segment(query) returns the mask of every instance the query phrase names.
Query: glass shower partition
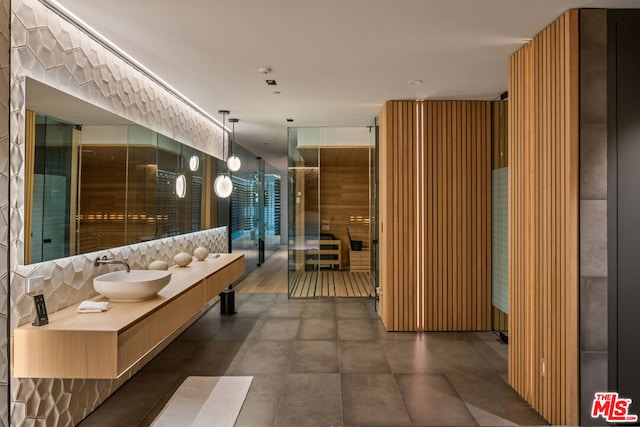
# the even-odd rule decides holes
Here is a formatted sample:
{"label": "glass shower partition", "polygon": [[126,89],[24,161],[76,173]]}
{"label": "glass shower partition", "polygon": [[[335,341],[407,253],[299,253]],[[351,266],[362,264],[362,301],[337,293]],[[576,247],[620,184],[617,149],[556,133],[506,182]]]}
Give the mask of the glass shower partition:
{"label": "glass shower partition", "polygon": [[264,197],[264,207],[263,205],[264,219],[265,259],[269,259],[281,246],[281,241],[280,237],[281,231],[281,204],[280,200],[281,194],[281,172],[271,165],[265,162],[263,191]]}
{"label": "glass shower partition", "polygon": [[241,146],[236,145],[234,153],[240,157],[242,165],[240,170],[232,174],[234,189],[231,196],[231,211],[230,215],[231,247],[233,252],[242,252],[245,256],[245,273],[249,273],[262,265],[280,247],[280,172],[263,159],[255,155]]}
{"label": "glass shower partition", "polygon": [[288,128],[288,157],[288,208],[288,245],[289,297],[315,297],[315,287],[305,286],[306,272],[318,270],[319,266],[308,253],[319,250],[319,189],[320,183],[319,144],[306,146],[299,144],[299,139],[308,141],[319,140],[319,128]]}

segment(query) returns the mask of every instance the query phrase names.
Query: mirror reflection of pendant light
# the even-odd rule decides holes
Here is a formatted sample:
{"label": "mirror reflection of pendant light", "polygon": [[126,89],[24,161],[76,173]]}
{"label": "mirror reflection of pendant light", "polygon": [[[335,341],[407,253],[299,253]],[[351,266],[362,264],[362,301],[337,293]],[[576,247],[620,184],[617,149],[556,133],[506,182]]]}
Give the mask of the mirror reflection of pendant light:
{"label": "mirror reflection of pendant light", "polygon": [[186,194],[186,179],[185,175],[182,174],[177,177],[176,182],[176,193],[179,198],[184,198]]}
{"label": "mirror reflection of pendant light", "polygon": [[229,150],[230,152],[227,161],[227,165],[229,170],[234,172],[239,170],[241,166],[241,161],[238,156],[235,155],[235,123],[239,122],[239,119],[235,118],[230,118],[229,121],[232,125],[232,136],[231,140],[229,144]]}
{"label": "mirror reflection of pendant light", "polygon": [[[186,176],[182,173],[177,176],[175,184],[175,192],[178,198],[184,198],[186,195]],[[177,168],[179,171],[183,171],[182,164],[183,157],[182,150],[182,145],[180,145],[180,152],[177,158]]]}
{"label": "mirror reflection of pendant light", "polygon": [[[214,182],[214,190],[216,195],[221,198],[226,198],[230,196],[233,189],[233,185],[231,180],[227,173],[223,173],[218,175]],[[223,162],[224,160],[225,143],[226,125],[226,116],[230,112],[227,110],[218,110],[219,114],[222,114],[223,118],[222,137],[223,135]]]}
{"label": "mirror reflection of pendant light", "polygon": [[192,155],[189,161],[189,166],[190,170],[194,172],[198,170],[200,161],[199,162],[199,157],[196,155]]}

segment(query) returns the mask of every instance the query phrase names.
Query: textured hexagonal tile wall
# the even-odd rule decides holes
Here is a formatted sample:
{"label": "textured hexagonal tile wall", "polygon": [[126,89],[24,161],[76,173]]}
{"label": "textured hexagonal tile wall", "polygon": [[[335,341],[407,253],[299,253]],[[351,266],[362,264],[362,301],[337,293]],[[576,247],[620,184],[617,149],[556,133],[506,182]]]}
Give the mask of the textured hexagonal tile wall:
{"label": "textured hexagonal tile wall", "polygon": [[[0,314],[0,320],[6,324],[8,315],[13,326],[30,322],[34,314],[31,298],[25,295],[25,282],[30,277],[36,275],[45,277],[44,293],[49,311],[54,312],[94,295],[92,280],[94,276],[93,258],[104,255],[127,260],[135,268],[144,268],[151,261],[161,259],[171,264],[173,255],[180,251],[191,251],[197,246],[205,246],[213,252],[227,252],[226,228],[216,229],[84,255],[27,266],[23,266],[24,153],[25,77],[33,78],[216,157],[222,157],[222,132],[217,124],[158,83],[114,54],[83,31],[36,0],[0,0],[0,22],[11,22],[12,34],[0,34],[0,46],[12,46],[7,58],[0,56],[0,74],[7,80],[0,83],[0,114],[9,120],[0,121],[0,148],[11,152],[9,161],[0,165],[0,178],[11,191],[9,200],[5,191],[1,193],[0,246],[4,254],[10,253],[11,287],[10,312]],[[11,379],[11,425],[73,425],[82,419],[147,362],[143,360],[120,380]],[[8,278],[5,262],[0,262],[0,301],[5,300]],[[7,365],[4,356],[0,361],[4,377],[0,379],[0,389],[7,389]],[[0,325],[0,347],[5,355],[7,348],[6,328]],[[0,404],[0,415],[5,421],[7,409]],[[9,131],[1,124],[11,122]],[[9,106],[1,103],[10,98]]]}
{"label": "textured hexagonal tile wall", "polygon": [[[8,396],[8,367],[7,358],[8,342],[6,333],[8,318],[8,285],[7,256],[9,251],[8,238],[10,226],[9,215],[9,200],[7,189],[9,187],[10,165],[5,153],[9,152],[9,135],[8,128],[10,108],[8,102],[10,95],[9,85],[10,77],[10,54],[8,48],[12,39],[9,33],[10,9],[10,0],[0,0],[0,148],[3,154],[0,161],[0,274],[0,389],[0,396]],[[0,400],[0,426],[5,426],[9,409],[5,398]]]}

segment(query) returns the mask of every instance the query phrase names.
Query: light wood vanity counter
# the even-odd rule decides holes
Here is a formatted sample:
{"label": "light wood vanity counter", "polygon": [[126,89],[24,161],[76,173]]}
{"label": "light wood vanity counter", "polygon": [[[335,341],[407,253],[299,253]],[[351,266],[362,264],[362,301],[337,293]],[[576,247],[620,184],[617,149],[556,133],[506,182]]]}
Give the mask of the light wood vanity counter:
{"label": "light wood vanity counter", "polygon": [[[109,310],[101,313],[77,313],[77,304],[49,315],[49,325],[37,327],[27,324],[15,329],[13,346],[14,376],[20,378],[97,378],[110,379],[117,378],[201,310],[216,296],[244,273],[244,254],[221,254],[219,258],[209,258],[201,262],[195,260],[187,267],[171,267],[171,281],[155,298],[138,302],[109,302]],[[110,301],[104,297],[98,296],[92,299],[98,301]]]}

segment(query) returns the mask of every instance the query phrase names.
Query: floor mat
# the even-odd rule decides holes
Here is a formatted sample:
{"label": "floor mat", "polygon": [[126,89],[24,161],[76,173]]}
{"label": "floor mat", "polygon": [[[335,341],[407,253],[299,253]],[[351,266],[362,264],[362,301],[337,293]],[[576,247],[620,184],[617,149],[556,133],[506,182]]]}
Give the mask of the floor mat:
{"label": "floor mat", "polygon": [[213,377],[194,376],[186,378],[174,394],[152,425],[158,427],[193,426],[191,427],[204,426],[232,427],[235,423],[250,387],[253,377],[248,376],[236,377],[232,376],[226,377]]}

